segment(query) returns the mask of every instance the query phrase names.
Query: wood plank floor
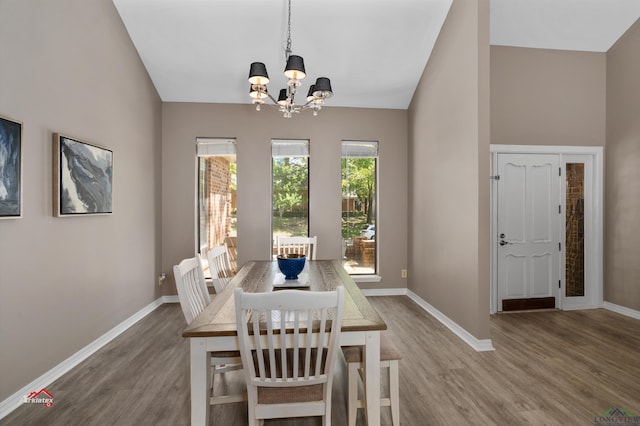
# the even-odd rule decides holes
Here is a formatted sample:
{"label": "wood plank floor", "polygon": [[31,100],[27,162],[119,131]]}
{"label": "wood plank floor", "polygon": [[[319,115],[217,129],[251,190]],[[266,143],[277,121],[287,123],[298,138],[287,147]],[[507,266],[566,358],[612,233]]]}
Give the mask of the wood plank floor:
{"label": "wood plank floor", "polygon": [[[494,315],[491,320],[491,336],[496,351],[480,353],[474,351],[408,298],[399,296],[371,298],[372,303],[387,322],[397,344],[406,355],[400,362],[401,424],[407,425],[594,425],[594,417],[613,407],[625,408],[635,415],[640,415],[640,321],[604,310],[563,312],[553,311]],[[188,342],[180,336],[186,324],[178,303],[162,306],[47,388],[54,396],[54,406],[50,408],[37,404],[23,405],[0,422],[4,425],[189,425],[189,389]],[[210,408],[216,425],[246,425],[246,402]],[[346,424],[344,385],[344,365],[335,379],[332,424],[341,426]],[[308,426],[321,424],[318,418],[266,421],[266,425]],[[223,386],[242,387],[242,379],[238,372],[229,373]],[[389,408],[382,408],[383,424],[390,424]],[[357,424],[365,424],[361,414]]]}

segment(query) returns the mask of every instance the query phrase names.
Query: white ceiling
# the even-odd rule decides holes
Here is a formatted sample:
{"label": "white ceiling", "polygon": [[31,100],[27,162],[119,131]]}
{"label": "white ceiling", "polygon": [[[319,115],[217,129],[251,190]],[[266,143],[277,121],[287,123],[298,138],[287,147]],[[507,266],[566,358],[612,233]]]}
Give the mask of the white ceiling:
{"label": "white ceiling", "polygon": [[[265,62],[271,79],[269,90],[274,94],[286,85],[283,71],[286,34],[286,0],[113,0],[162,100],[168,102],[249,103],[247,78],[250,62]],[[407,109],[451,4],[450,0],[292,0],[292,52],[304,57],[307,74],[301,90],[305,92],[318,76],[331,78],[334,97],[327,101],[327,106],[338,106]],[[604,52],[640,17],[640,0],[491,0],[491,43],[497,45]]]}
{"label": "white ceiling", "polygon": [[640,0],[491,0],[491,44],[522,47],[599,52],[606,52],[640,16]]}

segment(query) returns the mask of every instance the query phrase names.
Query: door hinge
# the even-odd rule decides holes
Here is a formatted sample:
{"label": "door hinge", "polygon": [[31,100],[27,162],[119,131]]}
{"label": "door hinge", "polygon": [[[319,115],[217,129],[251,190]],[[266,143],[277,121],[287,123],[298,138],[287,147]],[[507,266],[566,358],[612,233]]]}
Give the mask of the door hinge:
{"label": "door hinge", "polygon": [[558,245],[559,247],[559,251],[561,251],[561,244],[559,241]]}
{"label": "door hinge", "polygon": [[559,288],[561,288],[561,280],[559,280],[558,287]]}
{"label": "door hinge", "polygon": [[493,180],[497,180],[496,181],[500,180],[500,175],[496,175],[488,177]]}
{"label": "door hinge", "polygon": [[559,176],[563,176],[561,174],[561,170],[563,169],[559,168]]}
{"label": "door hinge", "polygon": [[559,205],[558,208],[558,213],[561,214],[561,205]]}

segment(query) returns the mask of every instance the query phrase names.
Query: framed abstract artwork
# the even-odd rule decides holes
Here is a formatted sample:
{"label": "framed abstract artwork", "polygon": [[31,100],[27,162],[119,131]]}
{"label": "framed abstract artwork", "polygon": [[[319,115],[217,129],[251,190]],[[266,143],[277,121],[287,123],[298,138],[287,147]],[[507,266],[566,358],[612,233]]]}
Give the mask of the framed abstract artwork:
{"label": "framed abstract artwork", "polygon": [[54,163],[53,171],[54,175],[53,214],[58,217],[69,216],[100,215],[112,213],[112,190],[113,152],[114,151],[56,133],[53,135],[54,147],[53,151]]}
{"label": "framed abstract artwork", "polygon": [[22,123],[0,116],[0,219],[13,219],[22,217]]}

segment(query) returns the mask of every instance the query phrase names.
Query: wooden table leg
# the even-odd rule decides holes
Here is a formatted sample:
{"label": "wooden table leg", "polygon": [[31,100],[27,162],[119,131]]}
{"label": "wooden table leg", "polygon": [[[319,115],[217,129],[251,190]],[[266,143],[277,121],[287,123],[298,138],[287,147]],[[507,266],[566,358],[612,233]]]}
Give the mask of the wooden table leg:
{"label": "wooden table leg", "polygon": [[364,353],[365,381],[366,415],[368,426],[380,426],[380,331],[368,331],[365,336],[366,342]]}
{"label": "wooden table leg", "polygon": [[206,347],[205,339],[191,338],[190,346],[191,346],[190,362],[191,380],[191,426],[203,426],[209,424],[209,391],[211,384],[211,377],[208,370],[209,356]]}

